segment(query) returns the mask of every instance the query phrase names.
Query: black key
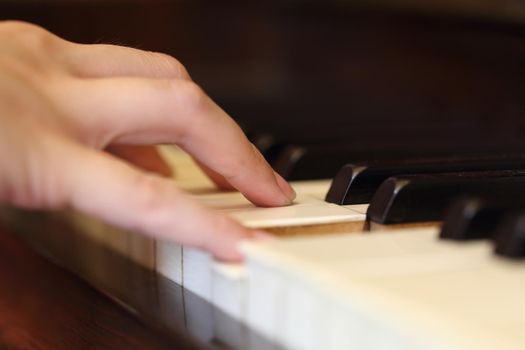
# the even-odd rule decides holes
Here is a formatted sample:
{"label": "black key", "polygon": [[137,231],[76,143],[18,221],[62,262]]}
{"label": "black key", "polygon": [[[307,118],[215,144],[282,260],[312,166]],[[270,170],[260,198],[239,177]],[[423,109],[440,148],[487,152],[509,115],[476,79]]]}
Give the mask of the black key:
{"label": "black key", "polygon": [[469,240],[489,238],[493,236],[498,225],[509,212],[518,208],[525,209],[525,198],[516,201],[516,197],[512,202],[509,201],[497,203],[502,198],[494,199],[484,199],[463,197],[454,201],[447,210],[443,220],[443,224],[440,234],[440,239],[463,240]]}
{"label": "black key", "polygon": [[441,220],[445,210],[452,200],[461,195],[477,196],[491,198],[499,198],[507,200],[518,200],[522,201],[525,197],[525,170],[517,170],[513,171],[469,172],[448,174],[416,175],[392,177],[383,182],[374,195],[367,211],[367,216],[370,220],[382,224],[434,221]]}
{"label": "black key", "polygon": [[410,159],[393,162],[384,162],[347,164],[341,168],[335,177],[325,199],[328,202],[341,205],[369,203],[374,193],[384,180],[392,176],[403,175],[442,173],[473,171],[483,171],[525,169],[525,154],[508,154],[506,155],[496,155],[453,157],[444,158]]}
{"label": "black key", "polygon": [[[377,149],[367,149],[359,148],[353,145],[337,144],[326,144],[322,145],[290,145],[282,150],[280,154],[271,165],[282,176],[286,179],[292,181],[314,179],[333,178],[336,173],[343,165],[349,161],[371,161],[389,159],[412,155],[415,151],[411,152],[405,149],[392,149],[379,152]],[[421,156],[421,151],[415,155]]]}
{"label": "black key", "polygon": [[517,259],[521,259],[525,258],[525,212],[509,214],[497,228],[494,241],[496,254],[510,258]]}
{"label": "black key", "polygon": [[[366,179],[358,182],[364,185],[368,192],[366,199],[360,199],[355,202],[345,204],[368,203],[374,190],[388,177],[401,174],[493,170],[503,170],[521,168],[525,168],[525,153],[519,151],[505,155],[488,152],[484,154],[470,152],[466,150],[461,151],[446,149],[435,150],[423,147],[406,148],[386,147],[384,149],[370,148],[350,144],[329,143],[325,144],[290,145],[280,148],[280,154],[273,155],[271,164],[278,173],[288,180],[299,180],[331,178],[346,164],[350,162],[357,167],[364,166],[371,167],[366,172]],[[338,174],[335,178],[340,178],[343,186],[349,185],[348,176],[342,176]],[[342,198],[342,193],[335,192],[334,198]],[[333,203],[341,204],[343,199],[334,199]],[[374,181],[371,185],[366,185],[367,181]]]}
{"label": "black key", "polygon": [[274,164],[277,158],[281,155],[288,145],[281,142],[272,135],[267,133],[260,133],[262,134],[257,134],[250,137],[250,140],[254,145],[261,153],[264,157],[270,164]]}

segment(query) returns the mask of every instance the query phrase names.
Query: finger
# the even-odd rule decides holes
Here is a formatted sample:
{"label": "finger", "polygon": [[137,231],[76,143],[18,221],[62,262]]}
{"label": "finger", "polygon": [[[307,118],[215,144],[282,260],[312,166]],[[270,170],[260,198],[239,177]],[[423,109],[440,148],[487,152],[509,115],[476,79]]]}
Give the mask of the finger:
{"label": "finger", "polygon": [[107,147],[106,151],[120,158],[130,162],[135,165],[144,170],[168,177],[172,176],[173,172],[161,156],[155,146],[131,145],[114,144]]}
{"label": "finger", "polygon": [[64,54],[63,60],[73,74],[80,77],[91,78],[126,76],[161,78],[190,79],[188,72],[185,68],[178,60],[171,56],[163,53],[146,51],[128,47],[114,45],[100,44],[72,44]]}
{"label": "finger", "polygon": [[194,160],[195,162],[199,167],[216,185],[220,190],[229,191],[234,190],[234,188],[223,176],[216,172],[211,169],[199,161],[195,159]]}
{"label": "finger", "polygon": [[74,115],[82,125],[81,130],[91,129],[88,142],[105,144],[112,142],[145,144],[152,143],[176,143],[213,171],[224,177],[232,186],[240,191],[250,200],[256,204],[266,206],[289,205],[295,196],[292,189],[280,176],[276,175],[261,154],[248,140],[240,128],[227,114],[208,98],[196,84],[190,81],[128,78],[114,78],[81,82],[69,89],[60,89],[60,103],[68,115]]}
{"label": "finger", "polygon": [[206,209],[178,190],[172,181],[139,171],[104,153],[80,148],[74,152],[75,161],[84,166],[71,169],[67,176],[68,187],[70,191],[70,202],[74,208],[112,224],[123,228],[148,234],[156,238],[165,239],[210,251],[218,259],[232,261],[243,260],[236,247],[239,241],[251,237],[253,233],[227,217]]}

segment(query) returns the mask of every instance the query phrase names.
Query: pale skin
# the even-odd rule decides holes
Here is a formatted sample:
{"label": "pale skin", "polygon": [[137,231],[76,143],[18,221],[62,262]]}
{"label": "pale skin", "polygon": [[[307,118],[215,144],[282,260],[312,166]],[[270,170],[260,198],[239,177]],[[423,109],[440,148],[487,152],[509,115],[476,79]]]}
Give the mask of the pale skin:
{"label": "pale skin", "polygon": [[[162,239],[170,240],[207,250],[220,260],[242,261],[237,245],[240,240],[258,238],[261,234],[244,227],[225,216],[204,208],[176,187],[173,181],[156,173],[167,174],[170,170],[155,160],[156,154],[152,149],[125,150],[127,145],[177,144],[192,155],[220,186],[230,186],[240,191],[253,203],[263,206],[280,206],[290,204],[296,195],[286,181],[274,172],[232,119],[193,82],[183,65],[168,55],[112,45],[85,45],[68,42],[35,25],[10,21],[0,23],[0,203],[22,208],[47,209],[72,208],[120,227]],[[108,147],[128,160],[138,159],[152,173],[107,152]]]}

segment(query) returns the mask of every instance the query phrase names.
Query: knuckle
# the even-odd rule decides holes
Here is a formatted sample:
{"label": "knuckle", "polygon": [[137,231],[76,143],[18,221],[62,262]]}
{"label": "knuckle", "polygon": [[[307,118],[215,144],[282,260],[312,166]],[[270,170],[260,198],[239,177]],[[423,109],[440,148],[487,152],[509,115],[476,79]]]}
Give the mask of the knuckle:
{"label": "knuckle", "polygon": [[[39,133],[26,130],[24,131],[31,135],[31,144],[20,146],[19,160],[14,165],[16,169],[11,184],[14,191],[12,199],[13,204],[32,209],[60,209],[66,206],[70,199],[70,193],[64,184],[68,182],[64,179],[67,175],[56,172],[55,164],[60,162],[63,158],[58,155],[63,146],[62,141],[52,134],[46,133]],[[19,171],[24,168],[27,171]]]}
{"label": "knuckle", "polygon": [[2,31],[15,32],[24,32],[34,30],[38,30],[42,28],[39,26],[28,22],[17,20],[6,20],[0,22],[2,30]]}
{"label": "knuckle", "polygon": [[2,62],[8,65],[9,68],[21,74],[28,80],[35,81],[43,77],[49,78],[50,74],[60,71],[60,64],[56,59],[61,55],[64,41],[41,27],[30,23],[19,21],[10,21],[8,22],[0,22],[0,42],[2,42],[5,53],[2,58]]}
{"label": "knuckle", "polygon": [[213,213],[211,218],[212,224],[210,227],[213,227],[213,231],[207,232],[202,232],[194,236],[193,246],[194,245],[199,248],[210,251],[214,249],[217,244],[217,239],[220,237],[224,238],[226,236],[232,234],[232,230],[234,226],[231,219],[225,215],[222,215],[217,213]]}
{"label": "knuckle", "polygon": [[23,45],[34,50],[45,50],[47,51],[55,47],[58,41],[55,36],[40,26],[31,23],[20,21],[7,21],[2,23],[1,29],[1,33],[6,36],[15,40],[18,44]]}
{"label": "knuckle", "polygon": [[197,84],[191,81],[179,81],[172,81],[174,99],[170,102],[177,106],[175,108],[181,112],[177,114],[177,139],[180,144],[184,144],[188,141],[197,140],[202,129],[209,127],[209,118],[205,116],[205,113],[201,113],[206,109],[207,96],[204,92]]}
{"label": "knuckle", "polygon": [[163,53],[157,52],[152,52],[153,57],[156,58],[156,61],[160,62],[161,68],[162,71],[166,71],[174,77],[185,80],[189,80],[190,78],[188,72],[182,63],[172,56]]}
{"label": "knuckle", "polygon": [[201,108],[204,104],[207,97],[203,90],[201,89],[199,85],[191,81],[185,81],[183,82],[174,82],[175,93],[177,94],[179,100],[178,102],[181,106],[185,106],[188,112],[195,112]]}
{"label": "knuckle", "polygon": [[156,177],[149,175],[139,174],[141,175],[137,175],[134,181],[134,187],[136,195],[136,203],[140,210],[140,212],[145,213],[153,211],[158,208],[159,204],[159,197],[161,197],[166,187]]}
{"label": "knuckle", "polygon": [[148,232],[157,232],[160,228],[159,215],[161,215],[162,211],[166,204],[166,200],[168,193],[171,193],[167,187],[163,179],[154,175],[145,174],[139,173],[136,177],[133,184],[134,194],[133,204],[134,210],[139,216],[137,222],[137,230]]}

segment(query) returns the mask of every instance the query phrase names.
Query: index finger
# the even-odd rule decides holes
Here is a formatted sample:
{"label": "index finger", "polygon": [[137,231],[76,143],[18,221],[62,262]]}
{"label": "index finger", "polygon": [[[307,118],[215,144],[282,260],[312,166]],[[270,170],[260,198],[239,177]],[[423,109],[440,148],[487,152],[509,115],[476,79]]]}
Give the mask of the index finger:
{"label": "index finger", "polygon": [[193,82],[186,80],[171,80],[136,78],[110,78],[91,80],[76,80],[70,88],[57,90],[61,105],[82,123],[87,123],[93,138],[97,140],[106,138],[110,141],[129,143],[177,143],[210,169],[224,177],[231,185],[240,191],[253,203],[264,206],[277,206],[290,204],[295,195],[290,186],[278,175],[272,169],[261,154],[248,140],[238,125]]}

